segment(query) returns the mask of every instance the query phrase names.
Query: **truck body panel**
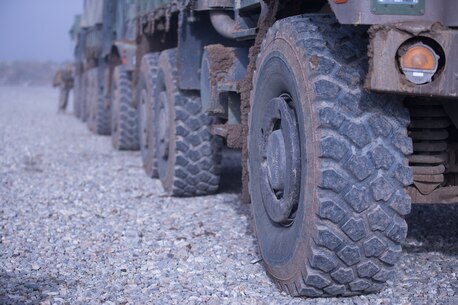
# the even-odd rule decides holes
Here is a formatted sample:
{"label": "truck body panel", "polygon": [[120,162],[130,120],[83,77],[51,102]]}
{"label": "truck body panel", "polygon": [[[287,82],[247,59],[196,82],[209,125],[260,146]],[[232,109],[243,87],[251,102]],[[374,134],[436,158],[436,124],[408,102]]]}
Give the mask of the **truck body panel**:
{"label": "truck body panel", "polygon": [[[340,23],[345,24],[353,24],[357,25],[364,24],[368,25],[377,24],[390,24],[409,21],[435,22],[439,22],[446,26],[458,26],[458,8],[454,0],[436,0],[432,1],[410,0],[399,1],[375,0],[353,0],[342,3],[336,3],[337,1],[329,0],[332,9]],[[406,7],[411,9],[411,11],[404,9]],[[403,9],[403,12],[398,12]],[[420,7],[417,9],[414,7]]]}

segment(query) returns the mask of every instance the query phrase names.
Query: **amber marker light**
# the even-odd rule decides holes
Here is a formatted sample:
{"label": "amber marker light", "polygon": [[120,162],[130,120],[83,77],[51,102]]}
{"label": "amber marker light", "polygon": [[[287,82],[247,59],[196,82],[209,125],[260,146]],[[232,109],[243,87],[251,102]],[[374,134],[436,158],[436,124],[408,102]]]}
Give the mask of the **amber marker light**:
{"label": "amber marker light", "polygon": [[400,61],[402,70],[406,76],[408,80],[416,84],[423,84],[428,83],[432,81],[432,76],[437,72],[438,66],[439,57],[432,48],[420,42],[416,44],[409,47],[405,54],[401,56]]}
{"label": "amber marker light", "polygon": [[437,61],[433,50],[425,45],[416,45],[408,49],[408,50],[404,56],[402,56],[402,63],[403,67],[411,69],[431,70],[435,69],[437,65]]}

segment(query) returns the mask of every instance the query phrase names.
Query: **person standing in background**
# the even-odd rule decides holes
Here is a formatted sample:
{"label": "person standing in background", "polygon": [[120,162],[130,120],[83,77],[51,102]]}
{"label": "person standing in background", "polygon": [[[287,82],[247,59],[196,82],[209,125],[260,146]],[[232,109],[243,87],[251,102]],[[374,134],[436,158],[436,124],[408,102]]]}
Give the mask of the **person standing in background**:
{"label": "person standing in background", "polygon": [[53,87],[59,87],[60,91],[59,96],[58,113],[64,113],[66,110],[68,102],[70,90],[74,87],[73,69],[73,65],[69,65],[64,68],[57,71],[54,78],[53,83]]}

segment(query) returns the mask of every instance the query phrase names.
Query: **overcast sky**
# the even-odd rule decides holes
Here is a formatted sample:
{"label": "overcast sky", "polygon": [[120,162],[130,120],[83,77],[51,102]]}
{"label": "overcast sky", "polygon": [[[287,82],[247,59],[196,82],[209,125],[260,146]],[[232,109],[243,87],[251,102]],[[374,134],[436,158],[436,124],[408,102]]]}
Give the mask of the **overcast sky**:
{"label": "overcast sky", "polygon": [[69,31],[72,24],[74,15],[82,12],[83,0],[0,0],[0,61],[23,60],[46,61],[54,61],[59,62],[72,59],[73,53],[73,43],[70,38]]}

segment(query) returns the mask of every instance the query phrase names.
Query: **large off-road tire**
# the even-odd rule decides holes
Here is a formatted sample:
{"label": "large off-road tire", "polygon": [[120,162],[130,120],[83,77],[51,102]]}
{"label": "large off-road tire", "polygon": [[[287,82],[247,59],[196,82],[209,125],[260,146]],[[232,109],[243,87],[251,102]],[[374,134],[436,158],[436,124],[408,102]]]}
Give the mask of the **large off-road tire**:
{"label": "large off-road tire", "polygon": [[[93,132],[100,135],[110,135],[111,131],[111,118],[110,109],[108,106],[106,99],[106,94],[105,90],[107,89],[105,85],[104,78],[106,74],[105,70],[106,68],[99,67],[88,70],[88,99],[87,103],[88,107],[88,121],[87,119],[88,128]],[[103,71],[99,71],[99,69],[103,69]]]}
{"label": "large off-road tire", "polygon": [[87,85],[86,99],[87,113],[87,126],[90,131],[95,132],[95,116],[97,105],[97,98],[98,100],[97,93],[97,68],[93,68],[87,71],[86,85]]}
{"label": "large off-road tire", "polygon": [[382,290],[383,285],[394,273],[394,267],[401,253],[401,245],[406,236],[407,226],[403,216],[410,212],[411,201],[404,188],[412,182],[412,174],[406,156],[412,152],[412,143],[406,131],[410,116],[398,98],[363,91],[363,81],[367,71],[367,41],[364,28],[340,25],[332,16],[298,16],[279,21],[270,29],[264,41],[258,58],[251,101],[249,136],[249,164],[252,207],[259,247],[266,270],[282,289],[295,296],[345,296]]}
{"label": "large off-road tire", "polygon": [[137,112],[132,103],[132,82],[129,73],[122,64],[114,69],[112,85],[111,102],[112,107],[111,111],[112,117],[111,125],[112,129],[112,143],[114,148],[118,150],[139,150],[139,137]]}
{"label": "large off-road tire", "polygon": [[156,157],[159,177],[166,192],[174,196],[189,196],[210,194],[216,192],[219,186],[221,157],[220,140],[210,133],[211,118],[204,113],[199,95],[195,92],[178,90],[177,81],[177,53],[175,49],[162,52],[159,60],[157,78],[154,84],[153,91]]}
{"label": "large off-road tire", "polygon": [[92,68],[86,72],[86,110],[87,114],[86,123],[89,130],[94,131],[95,119],[95,108],[97,97],[96,93],[97,91],[96,86],[97,72],[97,68]]}
{"label": "large off-road tire", "polygon": [[81,99],[80,110],[80,117],[78,117],[82,120],[80,121],[87,122],[89,114],[88,113],[88,106],[89,88],[89,84],[88,73],[89,72],[85,71],[82,73],[81,82],[82,80],[81,87],[81,91],[80,95]]}
{"label": "large off-road tire", "polygon": [[82,114],[82,104],[83,100],[82,95],[83,81],[83,77],[81,73],[77,73],[75,76],[74,80],[73,99],[73,112],[76,118],[81,118]]}
{"label": "large off-road tire", "polygon": [[149,177],[156,178],[158,177],[155,155],[156,155],[154,142],[154,121],[152,96],[153,84],[155,83],[157,75],[157,66],[160,53],[152,53],[143,55],[140,70],[140,75],[137,88],[137,102],[139,142],[144,170]]}

